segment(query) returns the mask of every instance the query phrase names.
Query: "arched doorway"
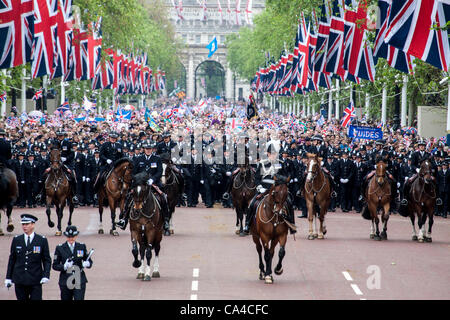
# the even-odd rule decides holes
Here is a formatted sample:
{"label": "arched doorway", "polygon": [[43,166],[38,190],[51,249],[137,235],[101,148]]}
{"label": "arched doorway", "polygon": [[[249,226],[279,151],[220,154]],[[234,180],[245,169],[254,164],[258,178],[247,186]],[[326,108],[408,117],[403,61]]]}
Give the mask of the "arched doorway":
{"label": "arched doorway", "polygon": [[225,97],[225,70],[219,62],[207,60],[198,65],[195,71],[195,98],[198,99],[205,97],[214,98],[218,96]]}

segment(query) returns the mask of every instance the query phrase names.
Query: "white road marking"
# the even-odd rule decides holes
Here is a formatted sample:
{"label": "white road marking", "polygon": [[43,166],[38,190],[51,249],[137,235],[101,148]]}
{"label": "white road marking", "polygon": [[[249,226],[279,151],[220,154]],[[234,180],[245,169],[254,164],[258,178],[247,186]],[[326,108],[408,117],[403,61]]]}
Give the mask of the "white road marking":
{"label": "white road marking", "polygon": [[193,276],[194,278],[198,278],[199,276],[199,269],[198,268],[194,268],[193,271]]}
{"label": "white road marking", "polygon": [[345,271],[342,272],[342,273],[346,279],[346,280],[350,281],[354,281],[353,280],[349,273]]}
{"label": "white road marking", "polygon": [[356,284],[351,284],[352,289],[353,289],[357,296],[358,295],[363,295],[363,294],[359,288]]}
{"label": "white road marking", "polygon": [[192,285],[191,290],[194,291],[198,291],[198,281],[194,280],[193,282],[192,280]]}
{"label": "white road marking", "polygon": [[197,300],[198,298],[196,294],[191,294],[191,296],[190,300]]}

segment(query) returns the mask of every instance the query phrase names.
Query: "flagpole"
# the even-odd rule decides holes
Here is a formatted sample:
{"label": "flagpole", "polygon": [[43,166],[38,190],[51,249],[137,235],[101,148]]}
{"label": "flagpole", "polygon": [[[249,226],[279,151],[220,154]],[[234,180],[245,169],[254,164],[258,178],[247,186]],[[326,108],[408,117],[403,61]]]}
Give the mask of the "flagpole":
{"label": "flagpole", "polygon": [[65,100],[65,87],[63,77],[61,77],[61,100],[60,105],[64,104]]}
{"label": "flagpole", "polygon": [[48,77],[49,76],[45,75],[42,77],[43,85],[43,91],[42,104],[42,108],[41,112],[43,112],[47,110],[47,91],[48,81]]}
{"label": "flagpole", "polygon": [[370,97],[368,93],[366,93],[365,102],[365,112],[367,116],[367,118],[370,118],[370,109],[369,111],[370,103]]}
{"label": "flagpole", "polygon": [[22,70],[22,75],[21,92],[21,113],[26,112],[26,69],[25,66]]}
{"label": "flagpole", "polygon": [[387,101],[387,90],[386,86],[383,87],[382,96],[382,107],[381,120],[384,127],[386,124],[386,119]]}
{"label": "flagpole", "polygon": [[332,97],[333,93],[332,95],[332,91],[331,87],[329,93],[328,110],[328,120],[331,120],[332,116],[332,108],[333,104]]}
{"label": "flagpole", "polygon": [[339,120],[340,118],[340,109],[339,96],[340,84],[339,79],[336,79],[336,103],[335,116],[336,120]]}
{"label": "flagpole", "polygon": [[[1,116],[6,118],[6,98],[5,98],[2,103],[1,110]],[[3,69],[2,72],[4,77],[3,80],[3,84],[6,89],[6,69]],[[5,90],[5,91],[7,95],[7,90]]]}
{"label": "flagpole", "polygon": [[404,74],[403,79],[402,95],[401,110],[401,125],[402,127],[406,126],[406,122],[407,102],[407,90],[408,76]]}

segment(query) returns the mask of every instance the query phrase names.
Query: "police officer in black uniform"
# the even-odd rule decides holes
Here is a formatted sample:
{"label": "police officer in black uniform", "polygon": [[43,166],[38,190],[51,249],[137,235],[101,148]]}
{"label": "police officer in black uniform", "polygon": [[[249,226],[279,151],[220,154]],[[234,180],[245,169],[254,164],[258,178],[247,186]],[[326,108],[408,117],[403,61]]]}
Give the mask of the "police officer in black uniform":
{"label": "police officer in black uniform", "polygon": [[6,141],[6,133],[4,129],[0,128],[0,166],[9,167],[9,162],[12,157],[11,145],[10,142]]}
{"label": "police officer in black uniform", "polygon": [[42,300],[42,285],[48,282],[50,277],[51,261],[48,242],[46,238],[34,232],[35,224],[38,219],[34,216],[29,214],[21,214],[21,221],[24,234],[15,236],[12,241],[6,276],[5,284],[9,289],[14,283],[16,296],[18,300]]}
{"label": "police officer in black uniform", "polygon": [[[52,266],[54,270],[60,272],[59,280],[59,284],[61,296],[61,300],[84,300],[87,280],[84,269],[87,268],[91,268],[93,264],[92,258],[90,257],[85,244],[83,243],[75,242],[79,233],[76,226],[67,226],[65,233],[63,234],[67,237],[67,241],[61,244],[56,247]],[[79,276],[75,276],[75,272],[80,272]],[[79,280],[79,283],[75,282]]]}
{"label": "police officer in black uniform", "polygon": [[101,169],[96,179],[94,186],[94,192],[97,193],[99,189],[104,183],[104,175],[110,171],[113,167],[115,162],[123,157],[122,144],[119,142],[117,142],[118,134],[112,131],[109,135],[109,140],[101,145],[100,149]]}
{"label": "police officer in black uniform", "polygon": [[25,153],[21,151],[19,151],[17,156],[18,158],[13,161],[13,169],[16,175],[16,178],[18,183],[19,195],[17,201],[17,203],[20,208],[24,208],[26,204],[26,195],[27,191],[26,184],[26,168]]}
{"label": "police officer in black uniform", "polygon": [[354,172],[354,165],[352,161],[348,159],[349,154],[347,150],[342,153],[342,159],[340,160],[339,167],[340,194],[340,200],[341,208],[343,212],[349,212],[352,207],[352,188]]}
{"label": "police officer in black uniform", "polygon": [[29,208],[36,207],[36,202],[35,198],[39,192],[40,170],[39,162],[35,160],[35,154],[33,151],[29,151],[27,155],[28,161],[25,162],[25,178],[26,190],[27,194],[26,194],[28,206]]}
{"label": "police officer in black uniform", "polygon": [[177,144],[173,141],[171,139],[171,134],[168,132],[164,132],[162,136],[163,140],[164,141],[159,142],[157,146],[157,154],[160,155],[166,153],[167,153],[170,155],[172,150]]}

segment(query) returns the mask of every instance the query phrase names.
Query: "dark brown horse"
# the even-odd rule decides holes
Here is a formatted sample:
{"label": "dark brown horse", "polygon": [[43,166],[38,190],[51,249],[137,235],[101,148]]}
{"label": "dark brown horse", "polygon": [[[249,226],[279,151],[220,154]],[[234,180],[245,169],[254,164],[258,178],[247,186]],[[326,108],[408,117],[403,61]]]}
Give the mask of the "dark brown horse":
{"label": "dark brown horse", "polygon": [[[19,194],[17,180],[16,175],[14,171],[8,168],[4,167],[0,163],[0,210],[5,210],[8,219],[7,232],[13,232],[14,228],[11,217],[13,206]],[[3,231],[1,227],[1,213],[0,215],[0,236],[4,235]]]}
{"label": "dark brown horse", "polygon": [[116,216],[116,208],[120,208],[120,214],[122,215],[124,208],[124,204],[127,193],[132,181],[132,175],[133,165],[130,159],[126,158],[118,159],[114,164],[113,169],[106,178],[104,185],[99,187],[98,195],[98,199],[100,222],[98,233],[100,234],[104,233],[102,222],[103,208],[105,205],[104,200],[107,199],[107,206],[109,206],[111,214],[112,227],[109,233],[114,236],[118,236],[119,234],[116,230],[116,224],[115,220]]}
{"label": "dark brown horse", "polygon": [[[422,242],[432,242],[432,238],[431,236],[434,219],[434,211],[436,199],[436,192],[432,174],[431,171],[431,162],[427,160],[422,162],[419,171],[418,176],[412,184],[409,191],[405,196],[408,201],[407,212],[404,216],[409,216],[411,220],[413,231],[412,240]],[[419,230],[419,236],[417,237],[415,225],[415,216],[417,215]],[[426,233],[425,226],[427,218],[429,218],[428,226],[428,230]]]}
{"label": "dark brown horse", "polygon": [[163,160],[162,164],[163,170],[161,181],[163,185],[163,192],[166,193],[169,212],[170,224],[170,233],[164,233],[168,236],[174,233],[173,229],[172,218],[176,206],[180,198],[184,191],[184,182],[180,174],[175,172],[172,164]]}
{"label": "dark brown horse", "polygon": [[[288,229],[289,229],[284,217],[287,213],[288,184],[290,180],[290,177],[274,176],[275,183],[269,191],[259,203],[256,210],[255,222],[251,224],[250,232],[252,235],[259,257],[260,280],[264,280],[268,284],[273,284],[272,269],[272,261],[276,245],[280,243],[279,260],[274,272],[278,275],[283,274],[282,261],[285,255],[285,246],[287,241]],[[264,248],[264,254],[265,266],[262,259],[262,248]]]}
{"label": "dark brown horse", "polygon": [[250,165],[240,165],[238,173],[234,177],[232,181],[231,196],[233,205],[236,211],[236,234],[243,236],[247,235],[243,231],[243,222],[244,214],[247,215],[248,207],[250,202],[253,198],[256,193],[255,175]]}
{"label": "dark brown horse", "polygon": [[[376,165],[375,175],[369,180],[365,193],[365,197],[367,202],[367,207],[370,217],[363,212],[363,217],[372,221],[371,228],[370,238],[378,241],[383,240],[387,240],[387,225],[389,218],[390,204],[392,195],[391,188],[391,184],[386,173],[387,169],[387,165],[383,160],[379,160]],[[383,230],[380,236],[379,227],[379,213],[381,216],[381,220],[383,224]]]}
{"label": "dark brown horse", "polygon": [[[308,154],[307,174],[304,189],[304,195],[308,212],[309,231],[308,240],[320,239],[324,239],[324,235],[328,232],[325,225],[325,216],[328,210],[331,198],[330,196],[331,192],[331,188],[329,180],[325,175],[321,167],[321,163],[322,159],[315,154]],[[320,229],[317,228],[317,217],[320,221]],[[314,232],[313,229],[313,220],[314,222]]]}
{"label": "dark brown horse", "polygon": [[58,222],[56,236],[62,236],[61,226],[61,222],[63,215],[63,211],[67,202],[69,206],[69,219],[68,224],[70,227],[74,206],[72,200],[72,192],[69,181],[62,167],[61,158],[61,152],[57,148],[50,151],[50,169],[44,184],[46,195],[46,212],[48,219],[48,226],[53,229],[54,225],[50,217],[51,212],[50,208],[52,204],[55,205]]}
{"label": "dark brown horse", "polygon": [[[160,245],[163,233],[163,219],[160,208],[155,196],[151,190],[151,187],[147,185],[148,176],[145,171],[134,176],[131,190],[132,200],[130,215],[130,226],[132,246],[132,253],[134,258],[133,267],[139,269],[137,279],[142,279],[145,281],[150,281],[151,277],[160,278],[159,267],[159,257]],[[155,250],[155,259],[153,265],[153,272],[150,277],[150,263],[152,256],[152,250]],[[144,267],[144,255],[147,260],[147,265]],[[140,253],[140,260],[137,258]]]}

